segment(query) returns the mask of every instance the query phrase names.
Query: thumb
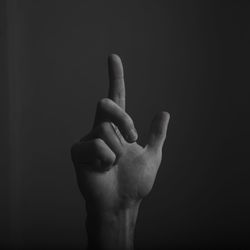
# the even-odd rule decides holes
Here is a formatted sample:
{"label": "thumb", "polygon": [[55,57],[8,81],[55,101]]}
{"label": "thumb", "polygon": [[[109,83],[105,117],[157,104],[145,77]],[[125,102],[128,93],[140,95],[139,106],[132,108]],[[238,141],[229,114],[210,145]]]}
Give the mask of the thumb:
{"label": "thumb", "polygon": [[167,112],[162,111],[156,115],[152,121],[149,134],[147,149],[152,150],[158,152],[161,150],[164,143],[166,137],[167,129],[170,117],[170,114]]}

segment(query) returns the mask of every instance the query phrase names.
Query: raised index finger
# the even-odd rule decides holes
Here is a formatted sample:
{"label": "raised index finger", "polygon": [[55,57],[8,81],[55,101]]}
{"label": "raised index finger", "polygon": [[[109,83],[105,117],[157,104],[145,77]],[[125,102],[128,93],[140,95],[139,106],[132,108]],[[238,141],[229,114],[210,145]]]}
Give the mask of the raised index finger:
{"label": "raised index finger", "polygon": [[109,98],[113,100],[116,103],[122,108],[125,110],[125,87],[124,78],[123,67],[122,62],[119,56],[115,54],[111,54],[108,58],[109,79],[110,84],[109,85],[109,95],[108,93]]}

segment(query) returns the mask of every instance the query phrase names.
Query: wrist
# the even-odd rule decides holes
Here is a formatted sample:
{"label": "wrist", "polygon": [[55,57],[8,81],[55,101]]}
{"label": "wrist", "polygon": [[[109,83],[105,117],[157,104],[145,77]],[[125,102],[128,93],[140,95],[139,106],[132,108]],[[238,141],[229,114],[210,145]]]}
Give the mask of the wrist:
{"label": "wrist", "polygon": [[97,209],[91,208],[87,206],[87,215],[86,226],[88,237],[88,249],[133,249],[134,234],[140,202],[136,202],[136,203],[128,207],[115,210],[116,211],[98,211]]}

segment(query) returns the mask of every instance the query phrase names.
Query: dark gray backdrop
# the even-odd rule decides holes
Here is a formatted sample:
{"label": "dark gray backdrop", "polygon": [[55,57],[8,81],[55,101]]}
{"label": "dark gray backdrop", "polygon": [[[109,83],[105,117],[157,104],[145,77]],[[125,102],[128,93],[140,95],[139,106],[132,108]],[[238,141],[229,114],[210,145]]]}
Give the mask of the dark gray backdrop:
{"label": "dark gray backdrop", "polygon": [[152,117],[159,110],[170,111],[171,118],[161,167],[153,191],[141,206],[136,231],[136,247],[194,247],[223,246],[245,247],[250,244],[249,237],[250,230],[249,135],[249,13],[249,1],[46,1],[1,1],[1,90],[1,196],[1,242],[2,246],[43,247],[73,247],[80,248],[86,245],[86,234],[84,224],[85,213],[84,202],[78,190],[70,157],[70,147],[73,142],[89,131],[92,125],[97,101],[106,96],[108,87],[107,68],[107,57],[109,53],[119,53],[124,63],[127,92],[127,110],[134,119],[142,144],[146,143],[146,137]]}

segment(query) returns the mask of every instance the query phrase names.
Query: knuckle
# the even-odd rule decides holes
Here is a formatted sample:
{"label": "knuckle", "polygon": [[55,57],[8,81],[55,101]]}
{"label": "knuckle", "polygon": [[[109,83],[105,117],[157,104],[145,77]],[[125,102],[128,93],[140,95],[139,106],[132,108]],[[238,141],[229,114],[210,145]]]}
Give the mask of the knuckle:
{"label": "knuckle", "polygon": [[111,100],[108,98],[101,98],[103,99],[99,100],[98,104],[98,108],[103,109],[104,109],[109,105],[110,105]]}

